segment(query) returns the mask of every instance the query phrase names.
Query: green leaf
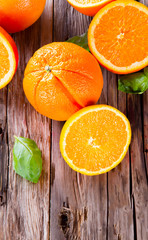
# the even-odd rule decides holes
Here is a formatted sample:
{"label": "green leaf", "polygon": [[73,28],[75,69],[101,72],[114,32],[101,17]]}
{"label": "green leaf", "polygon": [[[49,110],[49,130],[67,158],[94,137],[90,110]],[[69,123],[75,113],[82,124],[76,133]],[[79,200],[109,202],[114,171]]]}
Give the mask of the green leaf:
{"label": "green leaf", "polygon": [[18,174],[24,178],[34,183],[37,183],[41,174],[42,168],[42,163],[41,152],[36,144],[33,140],[26,138],[20,137],[16,137],[15,135],[15,142],[13,150],[13,167],[16,173]]}
{"label": "green leaf", "polygon": [[131,74],[126,75],[121,77],[120,78],[118,81],[118,90],[119,90],[126,93],[141,94],[145,92],[148,88],[148,68],[146,68],[145,67],[144,72],[139,72]]}
{"label": "green leaf", "polygon": [[144,69],[144,73],[147,77],[148,79],[148,67],[145,67]]}
{"label": "green leaf", "polygon": [[87,32],[79,36],[75,36],[67,40],[67,42],[70,42],[80,46],[88,51],[90,51],[88,45]]}

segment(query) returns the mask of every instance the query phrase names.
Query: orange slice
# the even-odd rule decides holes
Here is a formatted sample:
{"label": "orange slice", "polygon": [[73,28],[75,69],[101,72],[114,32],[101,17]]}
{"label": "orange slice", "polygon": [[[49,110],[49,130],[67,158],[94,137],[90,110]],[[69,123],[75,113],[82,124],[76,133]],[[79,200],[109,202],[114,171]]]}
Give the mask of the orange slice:
{"label": "orange slice", "polygon": [[12,79],[15,72],[17,68],[18,62],[18,53],[16,45],[14,41],[11,37],[4,29],[0,27],[0,89],[6,86]]}
{"label": "orange slice", "polygon": [[121,1],[116,1],[109,4],[100,10],[96,15],[92,21],[89,27],[88,34],[88,44],[90,49],[92,53],[102,65],[112,72],[120,74],[125,74],[135,72],[143,68],[148,65],[148,8],[144,5],[138,2],[132,0],[132,1],[123,0]]}
{"label": "orange slice", "polygon": [[76,10],[84,14],[89,16],[93,16],[103,7],[107,4],[115,0],[67,0]]}
{"label": "orange slice", "polygon": [[65,124],[62,130],[60,140],[60,149],[63,157],[69,166],[74,170],[87,175],[96,175],[104,173],[109,171],[113,168],[117,166],[123,159],[128,149],[131,139],[131,129],[130,124],[128,120],[125,115],[118,110],[110,106],[104,105],[96,105],[94,106],[90,106],[82,109],[73,115]]}

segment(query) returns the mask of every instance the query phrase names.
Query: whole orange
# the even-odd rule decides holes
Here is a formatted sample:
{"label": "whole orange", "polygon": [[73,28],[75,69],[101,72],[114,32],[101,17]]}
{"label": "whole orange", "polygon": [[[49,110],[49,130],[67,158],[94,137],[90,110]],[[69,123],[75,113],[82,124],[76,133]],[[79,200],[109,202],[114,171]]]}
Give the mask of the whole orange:
{"label": "whole orange", "polygon": [[20,31],[25,29],[33,24],[41,15],[44,9],[45,4],[46,0],[0,0],[0,26],[10,33],[12,33]]}
{"label": "whole orange", "polygon": [[79,46],[72,43],[64,42],[54,42],[43,47],[36,51],[32,58],[30,59],[28,63],[25,71],[23,83],[24,91],[28,100],[37,111],[42,114],[52,119],[62,121],[66,120],[74,113],[80,109],[86,106],[94,104],[98,101],[102,90],[103,84],[103,79],[102,75],[101,70],[98,63],[94,57],[87,51]]}

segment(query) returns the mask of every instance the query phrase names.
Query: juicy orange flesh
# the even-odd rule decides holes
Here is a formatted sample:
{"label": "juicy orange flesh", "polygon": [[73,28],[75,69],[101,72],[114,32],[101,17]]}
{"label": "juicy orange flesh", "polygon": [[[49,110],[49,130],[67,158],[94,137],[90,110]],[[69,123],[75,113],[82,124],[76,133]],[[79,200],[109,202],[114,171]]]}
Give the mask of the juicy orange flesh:
{"label": "juicy orange flesh", "polygon": [[82,5],[93,3],[91,4],[95,3],[102,2],[102,0],[76,0],[74,1],[80,4],[84,4]]}
{"label": "juicy orange flesh", "polygon": [[66,138],[66,143],[65,150],[69,159],[73,162],[74,165],[81,169],[85,169],[89,171],[98,171],[105,168],[110,167],[113,163],[117,161],[121,155],[123,151],[127,141],[127,135],[126,126],[124,122],[120,116],[111,111],[107,110],[102,110],[97,112],[93,111],[86,114],[72,124]]}
{"label": "juicy orange flesh", "polygon": [[10,68],[9,55],[7,50],[3,43],[0,41],[0,83],[2,78],[3,79],[4,77],[8,72]]}
{"label": "juicy orange flesh", "polygon": [[117,6],[107,11],[108,12],[101,17],[100,21],[96,27],[94,31],[94,35],[95,43],[97,51],[113,64],[119,67],[124,67],[129,66],[133,63],[142,61],[144,59],[148,56],[148,18],[147,14],[134,7],[130,6],[121,7],[123,6]]}

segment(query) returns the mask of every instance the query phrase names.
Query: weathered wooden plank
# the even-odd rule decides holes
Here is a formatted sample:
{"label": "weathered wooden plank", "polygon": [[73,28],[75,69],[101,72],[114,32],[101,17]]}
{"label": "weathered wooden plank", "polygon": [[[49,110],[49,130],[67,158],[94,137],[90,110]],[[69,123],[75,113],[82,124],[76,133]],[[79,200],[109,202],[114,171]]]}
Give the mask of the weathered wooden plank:
{"label": "weathered wooden plank", "polygon": [[[126,156],[120,165],[115,168],[115,169],[108,173],[108,229],[108,239],[110,240],[129,239],[130,235],[130,240],[134,240],[133,217],[133,212],[131,207],[130,196],[130,170],[129,155],[129,151]],[[108,104],[118,109],[126,115],[127,115],[126,102],[126,94],[123,93],[117,90],[117,75],[108,72]]]}
{"label": "weathered wooden plank", "polygon": [[[117,96],[115,76],[103,69],[104,79],[104,90],[98,103],[107,103],[107,95],[109,104],[119,108],[122,112],[127,113],[132,125],[133,134],[130,155],[128,154],[121,164],[114,170],[109,173],[107,182],[107,174],[97,177],[89,177],[76,173],[69,168],[62,158],[59,151],[59,139],[60,133],[63,123],[53,121],[52,128],[52,149],[51,178],[51,197],[50,236],[52,240],[58,240],[66,238],[71,240],[76,239],[88,240],[105,239],[113,240],[116,239],[134,239],[143,240],[148,239],[147,210],[147,183],[146,179],[147,175],[144,158],[143,148],[145,152],[145,161],[147,156],[148,107],[148,95],[146,92],[142,97],[128,95],[127,108],[126,107],[126,94],[119,92]],[[34,26],[22,33],[13,35],[18,45],[21,57],[18,71],[13,81],[9,86],[8,103],[7,100],[7,88],[0,91],[0,129],[0,160],[0,206],[0,235],[0,239],[49,239],[49,193],[50,183],[49,179],[50,165],[50,121],[35,112],[25,98],[22,88],[23,71],[27,62],[36,49],[52,40],[52,11],[53,5],[51,0],[47,0],[46,8],[42,17]],[[13,134],[30,137],[36,141],[43,153],[43,173],[40,182],[36,185],[29,183],[21,178],[13,172],[12,163],[12,149],[14,141]],[[65,40],[69,37],[83,32],[87,29],[90,19],[78,13],[64,1],[55,0],[54,17],[54,40],[57,41]],[[9,147],[10,151],[9,156],[10,159],[9,182],[7,178],[8,152],[7,137],[7,123],[8,121]],[[141,110],[141,104],[143,100],[143,113]],[[6,113],[7,102],[8,108]],[[147,0],[144,2],[148,4]]]}
{"label": "weathered wooden plank", "polygon": [[[10,160],[9,171],[9,179],[7,193],[7,201],[5,209],[0,206],[0,239],[4,240],[7,239],[22,239],[26,240],[37,239],[49,239],[49,218],[50,196],[49,197],[50,189],[50,120],[38,114],[28,102],[24,94],[22,84],[24,70],[27,62],[37,48],[38,48],[42,45],[52,40],[52,1],[48,0],[46,6],[44,13],[41,19],[31,27],[23,32],[14,35],[14,38],[18,47],[20,59],[19,63],[18,70],[13,80],[9,85],[8,100],[8,106],[7,110],[8,114],[8,123],[9,155]],[[43,171],[40,180],[38,184],[33,184],[22,178],[13,171],[12,160],[12,150],[14,142],[14,134],[18,136],[23,136],[31,138],[35,140],[42,152],[43,164]]]}
{"label": "weathered wooden plank", "polygon": [[[86,240],[102,239],[106,239],[107,213],[107,202],[106,179],[106,175],[92,177],[84,176],[71,170],[62,158],[59,149],[59,140],[61,129],[64,123],[53,121],[52,126],[52,152],[51,175],[52,182],[51,191],[51,203],[50,232],[51,240],[59,239],[60,240],[67,239],[71,240],[76,239]],[[60,41],[65,40],[69,37],[82,33],[86,31],[90,22],[90,18],[78,13],[69,5],[64,1],[60,1],[54,0],[54,41]],[[106,103],[106,90],[102,93],[101,102]]]}
{"label": "weathered wooden plank", "polygon": [[[142,125],[143,123],[143,130],[144,144],[144,148],[145,166],[146,170],[147,182],[148,180],[148,91],[146,91],[143,95],[143,120]],[[141,1],[143,3],[147,6],[148,6],[148,0],[143,0],[143,2]]]}
{"label": "weathered wooden plank", "polygon": [[1,205],[5,204],[6,200],[7,182],[7,175],[8,157],[8,150],[7,133],[7,88],[3,88],[5,89],[0,90],[0,205]]}
{"label": "weathered wooden plank", "polygon": [[[142,108],[141,104],[142,100],[142,96],[136,95],[128,95],[128,112],[129,118],[132,124],[132,134],[133,132],[131,147],[131,167],[132,185],[131,192],[132,192],[133,214],[134,219],[135,237],[139,240],[148,239],[148,224],[147,220],[148,206],[148,196],[147,173],[145,163],[144,154],[144,150],[146,146],[147,137],[143,139],[143,134],[145,137],[145,135],[147,131],[147,103],[148,105],[147,98],[147,93],[145,93],[143,97],[143,106],[144,120],[143,122]],[[140,1],[148,6],[148,0],[147,0]],[[144,135],[143,133],[143,129],[142,125],[144,122]]]}
{"label": "weathered wooden plank", "polygon": [[[7,183],[8,177],[7,175],[8,171],[8,166],[9,162],[8,155],[8,148],[7,133],[8,135],[7,126],[7,87],[1,90],[0,91],[0,233],[4,233],[3,232],[3,228],[2,223],[4,220],[5,215],[6,211],[7,193],[7,187],[8,181]],[[2,239],[1,236],[1,234],[0,235],[0,239]]]}
{"label": "weathered wooden plank", "polygon": [[[145,167],[147,180],[148,182],[148,91],[146,91],[143,95],[143,122],[142,121],[143,126],[143,130],[144,144],[144,153]],[[144,3],[147,7],[148,5],[148,0],[144,0],[140,2]]]}
{"label": "weathered wooden plank", "polygon": [[148,209],[147,180],[146,175],[144,158],[143,145],[142,131],[141,106],[141,96],[135,95],[130,95],[129,93],[128,98],[128,114],[132,127],[132,140],[130,150],[131,148],[131,163],[132,185],[131,187],[133,207],[133,211],[135,223],[135,233],[137,236],[137,240],[147,239],[148,235],[147,216]]}
{"label": "weathered wooden plank", "polygon": [[148,91],[146,91],[143,95],[143,123],[142,121],[143,126],[143,130],[144,144],[144,149],[145,163],[147,178],[148,180]]}

